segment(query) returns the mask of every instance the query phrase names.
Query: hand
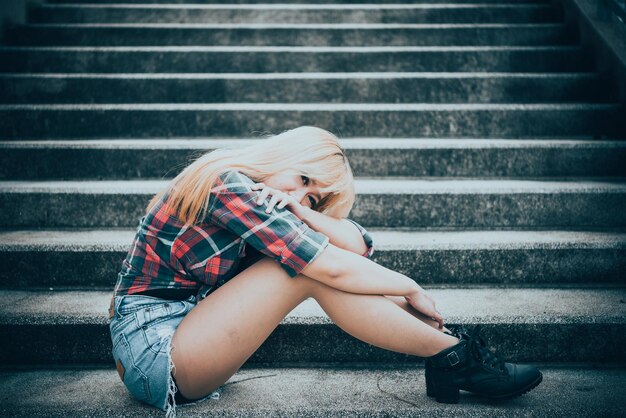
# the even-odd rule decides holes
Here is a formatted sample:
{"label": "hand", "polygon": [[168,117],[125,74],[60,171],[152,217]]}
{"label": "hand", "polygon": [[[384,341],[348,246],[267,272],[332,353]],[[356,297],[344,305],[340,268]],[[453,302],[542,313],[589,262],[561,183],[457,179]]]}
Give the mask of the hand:
{"label": "hand", "polygon": [[424,314],[439,323],[439,329],[443,329],[444,320],[442,316],[435,307],[435,301],[424,289],[420,288],[420,290],[414,292],[406,296],[404,296],[408,303],[418,311]]}
{"label": "hand", "polygon": [[263,183],[256,183],[251,186],[252,190],[257,190],[261,189],[261,192],[257,200],[257,205],[262,205],[266,198],[270,195],[272,196],[265,210],[266,213],[270,213],[274,207],[281,209],[286,207],[290,211],[299,218],[303,220],[306,216],[306,212],[311,209],[305,206],[301,205],[291,193],[286,193],[268,186]]}

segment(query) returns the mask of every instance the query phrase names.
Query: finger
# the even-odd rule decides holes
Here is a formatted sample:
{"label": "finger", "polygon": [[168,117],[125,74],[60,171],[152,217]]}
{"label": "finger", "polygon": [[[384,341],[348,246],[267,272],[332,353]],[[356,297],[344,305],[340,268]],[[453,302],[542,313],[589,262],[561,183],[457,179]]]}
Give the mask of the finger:
{"label": "finger", "polygon": [[442,329],[444,325],[444,320],[441,314],[437,313],[436,319],[439,324],[439,329]]}
{"label": "finger", "polygon": [[286,205],[290,203],[290,199],[288,198],[284,198],[276,207],[280,209],[284,208]]}
{"label": "finger", "polygon": [[265,211],[266,213],[270,213],[274,206],[277,202],[279,200],[280,196],[279,194],[276,194],[272,196],[268,205],[268,206]]}
{"label": "finger", "polygon": [[266,187],[261,192],[257,201],[257,205],[258,203],[259,205],[263,203],[269,194],[270,193],[270,189]]}

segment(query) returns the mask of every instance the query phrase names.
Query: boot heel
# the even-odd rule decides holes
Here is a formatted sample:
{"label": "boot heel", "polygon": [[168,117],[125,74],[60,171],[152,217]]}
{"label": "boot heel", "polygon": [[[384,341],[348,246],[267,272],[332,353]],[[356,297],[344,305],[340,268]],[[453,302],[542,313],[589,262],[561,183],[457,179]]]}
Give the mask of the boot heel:
{"label": "boot heel", "polygon": [[454,383],[454,371],[448,370],[449,371],[437,370],[429,370],[430,392],[435,398],[437,402],[444,403],[458,403],[460,398],[458,386]]}
{"label": "boot heel", "polygon": [[434,397],[435,395],[435,389],[434,389],[432,380],[430,367],[427,365],[425,368],[425,373],[426,389],[426,393],[428,397]]}
{"label": "boot heel", "polygon": [[441,403],[454,404],[458,403],[460,397],[459,388],[452,386],[439,386],[436,390],[435,398],[437,402]]}

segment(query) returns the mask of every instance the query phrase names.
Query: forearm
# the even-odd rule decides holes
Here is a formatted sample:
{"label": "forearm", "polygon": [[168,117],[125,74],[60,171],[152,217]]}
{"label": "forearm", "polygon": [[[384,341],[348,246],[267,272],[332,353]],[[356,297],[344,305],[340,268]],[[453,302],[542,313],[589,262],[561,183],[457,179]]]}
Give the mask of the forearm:
{"label": "forearm", "polygon": [[404,296],[421,289],[421,288],[415,281],[404,275],[383,266],[357,254],[347,253],[340,265],[346,267],[341,269],[335,281],[341,289],[352,293],[373,294]]}
{"label": "forearm", "polygon": [[344,219],[338,219],[315,211],[305,206],[305,211],[302,220],[310,227],[314,230],[319,232],[329,237],[330,243],[338,247],[357,254],[362,254],[368,249],[359,230],[352,222]]}
{"label": "forearm", "polygon": [[378,264],[361,255],[330,245],[302,272],[307,275],[337,289],[353,293],[405,296],[423,289],[415,281],[408,277]]}

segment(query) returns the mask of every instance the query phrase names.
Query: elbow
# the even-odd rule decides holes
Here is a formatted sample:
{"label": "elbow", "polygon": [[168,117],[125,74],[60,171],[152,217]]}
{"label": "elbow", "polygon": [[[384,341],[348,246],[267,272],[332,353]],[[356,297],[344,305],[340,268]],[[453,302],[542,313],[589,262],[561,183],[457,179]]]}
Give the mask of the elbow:
{"label": "elbow", "polygon": [[349,261],[345,257],[351,253],[332,244],[329,244],[316,259],[311,262],[302,272],[304,274],[310,277],[332,286],[343,277],[349,274]]}
{"label": "elbow", "polygon": [[330,262],[326,263],[326,274],[329,279],[335,281],[352,274],[355,264],[360,261],[361,256],[353,252],[334,246],[329,246],[327,255]]}

